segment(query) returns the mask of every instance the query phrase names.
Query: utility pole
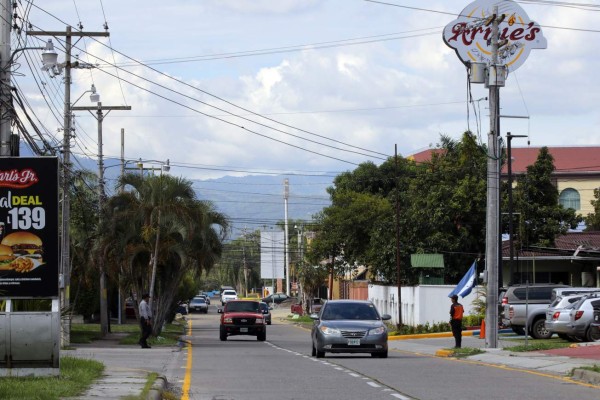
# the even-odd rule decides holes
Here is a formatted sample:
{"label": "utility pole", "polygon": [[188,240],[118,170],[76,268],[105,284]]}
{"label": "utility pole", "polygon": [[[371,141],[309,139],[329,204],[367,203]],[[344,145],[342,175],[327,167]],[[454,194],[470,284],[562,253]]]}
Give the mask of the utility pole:
{"label": "utility pole", "polygon": [[[34,36],[42,36],[65,37],[65,60],[64,64],[65,76],[64,116],[63,127],[63,170],[62,193],[61,244],[61,256],[60,275],[62,278],[62,282],[60,286],[60,296],[63,309],[68,310],[70,316],[70,277],[71,271],[70,248],[70,193],[69,193],[71,169],[70,155],[71,123],[72,119],[71,112],[70,96],[71,82],[71,68],[75,68],[79,66],[79,62],[71,63],[72,37],[108,37],[110,32],[73,32],[71,26],[67,26],[65,32],[55,31],[27,31],[27,35]],[[62,346],[70,345],[70,318],[62,318]]]}
{"label": "utility pole", "polygon": [[498,348],[498,273],[499,269],[498,260],[498,236],[500,232],[498,216],[499,205],[498,201],[500,180],[498,161],[499,155],[498,143],[499,129],[499,88],[496,79],[503,71],[498,64],[498,46],[499,24],[498,6],[494,6],[492,19],[491,46],[491,63],[489,67],[489,83],[490,130],[488,136],[487,188],[486,239],[487,288],[486,303],[486,348]]}
{"label": "utility pole", "polygon": [[290,273],[289,262],[288,239],[288,209],[289,187],[289,179],[286,178],[284,181],[284,217],[285,221],[284,232],[284,251],[285,263],[286,285],[286,294],[290,297]]}
{"label": "utility pole", "polygon": [[12,2],[9,0],[4,0],[0,12],[0,72],[0,116],[2,116],[0,123],[0,156],[12,156],[11,135],[11,119],[9,116],[14,113],[10,106],[12,103],[12,96],[10,90],[10,62],[11,55],[10,38],[12,15]]}
{"label": "utility pole", "polygon": [[396,205],[395,209],[396,213],[396,258],[397,280],[397,287],[398,295],[397,293],[398,311],[398,326],[402,326],[402,314],[401,291],[401,277],[400,248],[400,195],[399,186],[398,163],[397,144],[395,144],[395,162],[396,184]]}
{"label": "utility pole", "polygon": [[[113,110],[131,110],[131,106],[103,106],[101,102],[97,102],[97,107],[77,106],[70,107],[74,111],[89,111],[93,115],[92,110],[96,110],[96,117],[98,124],[98,200],[99,224],[103,222],[104,209],[103,209],[106,196],[105,192],[104,177],[103,148],[103,137],[102,130],[103,120],[108,113]],[[100,272],[100,311],[101,335],[104,336],[109,332],[109,325],[107,299],[106,274],[106,270],[104,264],[104,254],[101,254],[97,259]],[[108,111],[105,116],[103,113],[104,109]]]}

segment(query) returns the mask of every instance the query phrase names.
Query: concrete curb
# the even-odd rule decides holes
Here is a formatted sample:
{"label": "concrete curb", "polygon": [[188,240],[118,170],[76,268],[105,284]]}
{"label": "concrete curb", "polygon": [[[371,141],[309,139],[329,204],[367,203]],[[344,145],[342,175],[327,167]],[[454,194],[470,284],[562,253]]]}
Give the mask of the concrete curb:
{"label": "concrete curb", "polygon": [[436,351],[435,356],[440,357],[450,357],[454,355],[454,352],[451,350],[441,349]]}
{"label": "concrete curb", "polygon": [[162,376],[158,376],[150,389],[146,398],[148,400],[160,400],[162,399],[162,395],[164,391],[167,384],[167,380],[166,377]]}
{"label": "concrete curb", "polygon": [[600,385],[600,373],[584,369],[575,369],[573,372],[572,378],[578,380],[594,385]]}

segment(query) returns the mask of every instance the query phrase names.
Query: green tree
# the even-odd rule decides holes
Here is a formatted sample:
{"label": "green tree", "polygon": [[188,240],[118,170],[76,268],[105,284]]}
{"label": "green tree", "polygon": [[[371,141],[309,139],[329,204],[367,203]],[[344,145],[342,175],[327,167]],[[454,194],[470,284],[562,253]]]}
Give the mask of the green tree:
{"label": "green tree", "polygon": [[547,147],[542,147],[534,164],[527,167],[527,173],[517,178],[517,185],[513,192],[514,196],[515,212],[520,213],[519,229],[520,243],[525,246],[532,245],[546,247],[553,246],[555,237],[560,234],[564,234],[570,229],[574,229],[584,219],[572,209],[566,209],[558,202],[559,196],[558,190],[552,179],[552,174],[555,169],[554,160]]}
{"label": "green tree", "polygon": [[120,186],[132,188],[116,195],[107,201],[104,222],[100,239],[96,244],[96,254],[100,254],[106,259],[105,264],[111,267],[110,277],[120,276],[121,283],[139,296],[150,288],[153,280],[157,283],[154,291],[153,308],[155,315],[154,334],[158,335],[164,322],[173,306],[175,296],[189,270],[198,273],[212,268],[220,257],[228,223],[225,216],[215,211],[211,203],[197,200],[190,181],[165,175],[145,177],[129,174],[121,178]]}
{"label": "green tree", "polygon": [[594,189],[594,199],[590,202],[594,209],[594,212],[587,215],[584,220],[586,224],[586,230],[591,231],[596,231],[600,230],[600,189],[596,188],[598,189]]}

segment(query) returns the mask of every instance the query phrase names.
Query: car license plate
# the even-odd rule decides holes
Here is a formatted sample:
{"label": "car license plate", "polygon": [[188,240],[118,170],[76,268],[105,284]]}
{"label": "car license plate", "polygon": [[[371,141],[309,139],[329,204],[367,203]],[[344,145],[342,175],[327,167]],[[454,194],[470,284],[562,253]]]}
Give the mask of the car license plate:
{"label": "car license plate", "polygon": [[348,339],[348,345],[351,346],[360,346],[360,339]]}
{"label": "car license plate", "polygon": [[240,332],[246,333],[248,332],[248,328],[240,328]]}

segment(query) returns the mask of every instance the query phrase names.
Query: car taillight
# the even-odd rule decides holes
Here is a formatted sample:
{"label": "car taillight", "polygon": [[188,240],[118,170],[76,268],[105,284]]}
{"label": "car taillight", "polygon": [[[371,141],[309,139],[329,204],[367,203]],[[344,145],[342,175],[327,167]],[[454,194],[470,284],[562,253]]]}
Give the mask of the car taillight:
{"label": "car taillight", "polygon": [[579,320],[583,315],[584,313],[585,312],[580,310],[575,313],[574,320]]}
{"label": "car taillight", "polygon": [[503,306],[508,304],[508,299],[507,297],[503,297],[501,303]]}
{"label": "car taillight", "polygon": [[552,317],[553,320],[557,320],[559,317],[560,316],[560,312],[558,311],[554,313]]}

